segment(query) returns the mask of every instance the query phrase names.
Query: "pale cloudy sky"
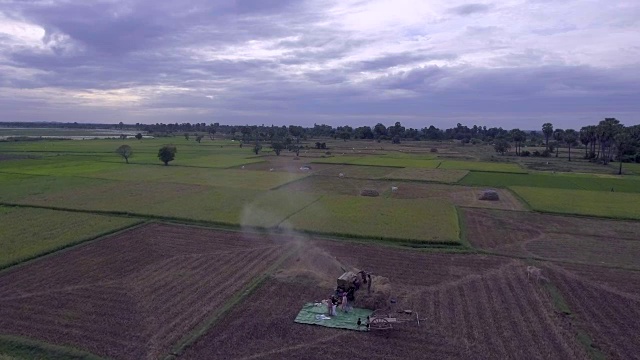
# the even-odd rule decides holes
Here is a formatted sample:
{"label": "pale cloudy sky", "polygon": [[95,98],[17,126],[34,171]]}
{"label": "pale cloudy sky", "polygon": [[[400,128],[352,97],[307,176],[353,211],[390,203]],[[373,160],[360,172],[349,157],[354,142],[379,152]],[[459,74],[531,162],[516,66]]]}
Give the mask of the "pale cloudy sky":
{"label": "pale cloudy sky", "polygon": [[113,0],[0,0],[0,121],[157,122],[217,122],[231,124],[293,124],[370,125],[400,121],[407,127],[452,126],[456,123],[536,129],[547,120],[562,128],[581,126],[614,116],[627,125],[640,124],[640,0],[540,0],[470,1],[448,0]]}

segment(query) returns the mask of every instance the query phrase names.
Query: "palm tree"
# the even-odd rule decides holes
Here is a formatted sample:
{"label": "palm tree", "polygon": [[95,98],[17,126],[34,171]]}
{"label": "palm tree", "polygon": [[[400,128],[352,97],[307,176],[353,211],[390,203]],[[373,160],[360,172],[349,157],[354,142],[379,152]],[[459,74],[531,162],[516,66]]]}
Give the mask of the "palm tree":
{"label": "palm tree", "polygon": [[526,141],[526,133],[525,133],[519,129],[512,129],[510,133],[511,137],[515,144],[516,154],[516,155],[520,155],[520,150],[523,142]]}
{"label": "palm tree", "polygon": [[564,133],[564,140],[568,147],[569,160],[567,161],[571,161],[571,147],[577,144],[578,137],[578,133],[575,130],[571,129],[567,129]]}
{"label": "palm tree", "polygon": [[617,150],[617,155],[619,162],[619,170],[618,175],[622,175],[622,161],[625,154],[633,149],[633,138],[626,129],[623,129],[614,136],[613,140]]}
{"label": "palm tree", "polygon": [[[608,163],[611,158],[611,145],[613,141],[615,135],[619,132],[622,127],[618,119],[612,118],[605,118],[605,120],[599,122],[596,130],[600,144],[599,152],[597,158],[599,158],[601,153],[604,166]],[[609,151],[607,154],[607,149]]]}
{"label": "palm tree", "polygon": [[582,127],[579,133],[579,140],[585,147],[585,159],[588,158],[589,145],[591,141],[591,137],[589,133],[589,126],[586,126]]}
{"label": "palm tree", "polygon": [[542,127],[542,131],[545,137],[546,147],[548,151],[549,148],[549,143],[548,145],[549,138],[553,133],[553,125],[550,123],[544,123]]}
{"label": "palm tree", "polygon": [[556,142],[557,142],[556,151],[556,158],[558,157],[559,149],[564,136],[564,130],[560,129],[556,129],[553,133],[553,137]]}

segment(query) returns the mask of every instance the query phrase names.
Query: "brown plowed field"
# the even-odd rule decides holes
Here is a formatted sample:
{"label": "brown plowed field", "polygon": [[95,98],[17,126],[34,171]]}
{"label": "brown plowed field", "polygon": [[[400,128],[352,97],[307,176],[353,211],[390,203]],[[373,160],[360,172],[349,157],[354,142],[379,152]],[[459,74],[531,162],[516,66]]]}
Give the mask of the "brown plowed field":
{"label": "brown plowed field", "polygon": [[[615,359],[638,359],[640,352],[640,297],[637,293],[633,294],[607,286],[606,281],[593,281],[587,278],[565,270],[558,266],[550,265],[549,278],[558,287],[574,316],[574,321],[590,335],[593,345],[608,358]],[[638,278],[637,274],[630,273],[619,280],[627,278],[638,286]],[[591,271],[598,272],[595,267],[591,267]]]}
{"label": "brown plowed field", "polygon": [[362,333],[297,324],[292,321],[305,301],[317,301],[331,292],[312,283],[290,283],[272,279],[235,309],[185,353],[185,358],[196,359],[222,358],[237,359],[279,358],[322,359],[336,357],[358,359],[471,358],[487,359],[506,358],[538,359],[549,358],[585,358],[586,354],[578,344],[573,335],[556,315],[547,292],[537,282],[527,280],[524,264],[519,261],[504,258],[469,255],[428,254],[412,251],[335,242],[317,242],[317,245],[342,262],[388,277],[400,307],[414,309],[426,320],[420,328],[410,324],[398,326],[393,331]]}
{"label": "brown plowed field", "polygon": [[467,208],[462,210],[467,230],[468,240],[475,247],[507,255],[532,256],[544,259],[576,262],[588,264],[613,266],[640,269],[640,222],[593,219],[566,216],[548,215],[526,212],[500,211]]}
{"label": "brown plowed field", "polygon": [[257,275],[262,273],[283,254],[288,240],[231,232],[223,232],[192,227],[151,224],[90,243],[0,274],[0,334],[13,334],[42,340],[56,344],[74,346],[102,356],[124,359],[156,358],[169,353],[171,347],[198,324],[211,315],[226,301]]}

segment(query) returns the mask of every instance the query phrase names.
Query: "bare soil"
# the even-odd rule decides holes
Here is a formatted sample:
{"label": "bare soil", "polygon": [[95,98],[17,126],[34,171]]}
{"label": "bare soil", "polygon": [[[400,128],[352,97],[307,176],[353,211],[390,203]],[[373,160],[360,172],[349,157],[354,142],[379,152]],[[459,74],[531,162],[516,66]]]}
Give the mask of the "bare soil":
{"label": "bare soil", "polygon": [[498,211],[466,208],[462,210],[467,230],[468,239],[474,247],[508,255],[531,256],[545,259],[640,269],[640,223],[636,222],[582,218],[578,217],[539,214],[530,212]]}
{"label": "bare soil", "polygon": [[262,273],[282,255],[288,240],[231,232],[223,232],[193,227],[152,224],[99,240],[4,272],[0,274],[0,333],[24,336],[56,344],[73,346],[106,357],[122,359],[157,358],[168,353],[172,345],[215,311],[254,277]]}
{"label": "bare soil", "polygon": [[[592,343],[591,347],[611,359],[636,359],[640,353],[640,323],[640,278],[637,272],[626,272],[616,274],[607,269],[599,269],[593,266],[586,271],[567,270],[561,266],[549,265],[549,278],[560,291],[572,312],[572,321],[587,332]],[[631,282],[627,284],[620,287],[622,282]]]}
{"label": "bare soil", "polygon": [[233,359],[267,359],[276,358],[323,359],[335,357],[358,359],[470,358],[488,359],[503,358],[585,358],[586,354],[560,319],[556,315],[547,292],[537,283],[526,278],[525,265],[521,262],[505,258],[470,255],[426,254],[413,251],[335,242],[318,242],[314,244],[333,256],[340,262],[388,276],[398,300],[397,309],[412,309],[425,319],[420,327],[412,323],[398,325],[392,331],[363,333],[292,323],[303,303],[326,298],[332,289],[313,282],[284,282],[274,277],[248,298],[188,350],[184,357],[190,359],[224,358]]}

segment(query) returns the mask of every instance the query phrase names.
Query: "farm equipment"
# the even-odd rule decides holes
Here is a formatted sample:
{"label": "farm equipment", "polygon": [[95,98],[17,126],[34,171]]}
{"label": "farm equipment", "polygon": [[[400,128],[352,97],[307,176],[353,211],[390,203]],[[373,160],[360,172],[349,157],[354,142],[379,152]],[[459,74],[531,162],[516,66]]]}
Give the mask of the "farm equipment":
{"label": "farm equipment", "polygon": [[337,287],[342,289],[346,291],[350,288],[355,288],[359,287],[359,280],[357,274],[353,272],[349,271],[348,271],[344,273],[337,279]]}
{"label": "farm equipment", "polygon": [[[420,319],[418,312],[411,310],[404,310],[394,311],[396,300],[391,298],[390,305],[387,309],[379,309],[374,311],[368,318],[368,330],[387,330],[392,329],[394,325],[396,325],[413,322],[418,326],[420,326],[420,322],[427,319]],[[348,289],[352,291],[359,288],[361,283],[360,277],[361,275],[364,282],[367,277],[368,273],[364,272],[355,273],[349,271],[342,274],[337,280],[337,288],[336,292],[344,291]],[[370,276],[369,277],[369,281],[371,281]]]}
{"label": "farm equipment", "polygon": [[403,310],[396,313],[392,313],[387,310],[376,310],[369,318],[369,330],[388,330],[393,329],[394,324],[397,325],[406,323],[415,322],[417,326],[420,326],[420,322],[426,319],[420,319],[418,313],[411,310]]}

